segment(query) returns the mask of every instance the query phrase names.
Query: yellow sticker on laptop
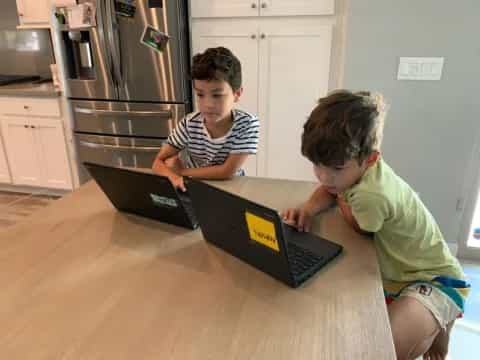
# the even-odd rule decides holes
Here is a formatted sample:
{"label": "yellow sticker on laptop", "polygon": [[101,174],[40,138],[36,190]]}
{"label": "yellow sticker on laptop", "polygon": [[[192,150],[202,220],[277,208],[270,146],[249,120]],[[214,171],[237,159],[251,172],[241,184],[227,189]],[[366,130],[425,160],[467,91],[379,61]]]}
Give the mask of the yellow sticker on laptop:
{"label": "yellow sticker on laptop", "polygon": [[274,223],[263,218],[246,211],[245,216],[249,233],[251,240],[252,240],[270,248],[278,252],[280,251],[278,241],[277,241]]}

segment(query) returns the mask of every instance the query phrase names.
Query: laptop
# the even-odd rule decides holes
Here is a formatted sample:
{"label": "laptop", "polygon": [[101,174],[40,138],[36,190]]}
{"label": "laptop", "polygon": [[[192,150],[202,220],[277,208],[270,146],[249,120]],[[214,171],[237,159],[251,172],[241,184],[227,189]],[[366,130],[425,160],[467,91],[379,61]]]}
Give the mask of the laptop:
{"label": "laptop", "polygon": [[203,236],[209,242],[291,287],[298,287],[343,251],[344,247],[310,233],[300,232],[292,226],[285,224],[276,210],[258,204],[200,181],[189,179],[187,185]]}
{"label": "laptop", "polygon": [[158,220],[167,223],[191,229],[198,228],[198,223],[188,194],[180,192],[173,186],[168,178],[153,174],[135,171],[85,162],[84,165],[94,179],[111,202],[118,210]]}

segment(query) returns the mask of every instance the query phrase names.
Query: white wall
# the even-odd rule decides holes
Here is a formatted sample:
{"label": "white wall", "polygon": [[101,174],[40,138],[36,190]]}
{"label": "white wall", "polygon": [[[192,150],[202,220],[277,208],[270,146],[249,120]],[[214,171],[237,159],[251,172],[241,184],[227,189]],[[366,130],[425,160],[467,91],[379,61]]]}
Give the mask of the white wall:
{"label": "white wall", "polygon": [[[477,38],[480,33],[480,2],[476,0],[449,1],[445,0],[398,1],[394,0],[349,0],[347,8],[348,20],[346,38],[344,87],[352,89],[367,89],[382,91],[392,105],[386,123],[383,150],[384,157],[397,172],[401,176],[414,187],[437,220],[447,241],[456,242],[462,212],[457,210],[457,200],[464,196],[463,190],[475,180],[467,177],[474,144],[480,137],[480,43]],[[426,57],[445,57],[443,76],[440,81],[398,81],[396,78],[399,56]]]}

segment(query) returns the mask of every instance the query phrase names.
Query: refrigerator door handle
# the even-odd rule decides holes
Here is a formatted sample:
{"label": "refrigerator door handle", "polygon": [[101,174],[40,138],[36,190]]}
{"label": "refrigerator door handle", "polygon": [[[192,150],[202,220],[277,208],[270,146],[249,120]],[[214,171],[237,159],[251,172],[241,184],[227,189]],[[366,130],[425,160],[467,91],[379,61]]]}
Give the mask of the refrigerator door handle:
{"label": "refrigerator door handle", "polygon": [[104,148],[116,150],[132,151],[153,152],[158,152],[160,149],[160,147],[148,146],[128,146],[116,145],[102,144],[84,141],[85,140],[80,140],[79,143],[84,146],[92,148]]}
{"label": "refrigerator door handle", "polygon": [[[113,66],[113,57],[109,46],[106,41],[107,39],[108,29],[107,31],[108,25],[104,21],[104,19],[107,20],[106,17],[103,17],[103,14],[107,14],[107,8],[103,5],[105,5],[103,1],[99,1],[101,2],[97,2],[98,9],[100,10],[101,14],[97,15],[98,28],[100,33],[99,40],[101,47],[105,49],[106,61],[105,65],[108,71],[111,78],[112,82],[116,87],[117,81],[114,73]],[[111,42],[109,36],[108,38],[108,42]]]}
{"label": "refrigerator door handle", "polygon": [[173,114],[171,110],[159,111],[126,111],[112,110],[92,109],[80,107],[75,107],[73,112],[84,114],[88,114],[92,115],[99,114],[109,115],[122,116],[157,116],[163,118],[172,118]]}
{"label": "refrigerator door handle", "polygon": [[106,12],[109,25],[107,29],[112,53],[112,61],[114,70],[118,85],[123,87],[124,83],[122,71],[122,64],[119,33],[118,30],[118,23],[115,10],[115,0],[106,0]]}

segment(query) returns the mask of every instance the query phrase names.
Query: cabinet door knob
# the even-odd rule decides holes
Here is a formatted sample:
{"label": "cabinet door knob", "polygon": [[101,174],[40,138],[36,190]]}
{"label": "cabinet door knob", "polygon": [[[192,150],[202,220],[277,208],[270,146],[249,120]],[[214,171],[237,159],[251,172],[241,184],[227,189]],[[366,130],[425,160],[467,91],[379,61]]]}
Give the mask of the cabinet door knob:
{"label": "cabinet door knob", "polygon": [[25,124],[24,127],[24,128],[28,128],[29,126]]}
{"label": "cabinet door knob", "polygon": [[267,8],[267,3],[266,2],[262,2],[261,7],[262,8],[264,9]]}
{"label": "cabinet door knob", "polygon": [[21,13],[17,14],[21,17],[23,17],[23,14]]}
{"label": "cabinet door knob", "polygon": [[254,34],[253,33],[250,37],[252,38],[250,39],[256,39],[256,35]]}
{"label": "cabinet door knob", "polygon": [[29,126],[32,128],[36,128],[36,127],[32,125],[33,126]]}
{"label": "cabinet door knob", "polygon": [[25,105],[22,107],[26,110],[30,109],[29,108],[29,106]]}
{"label": "cabinet door knob", "polygon": [[263,32],[260,36],[261,39],[265,39],[266,37],[266,36]]}
{"label": "cabinet door knob", "polygon": [[252,3],[251,6],[252,9],[256,9],[257,8],[257,4],[256,3]]}

